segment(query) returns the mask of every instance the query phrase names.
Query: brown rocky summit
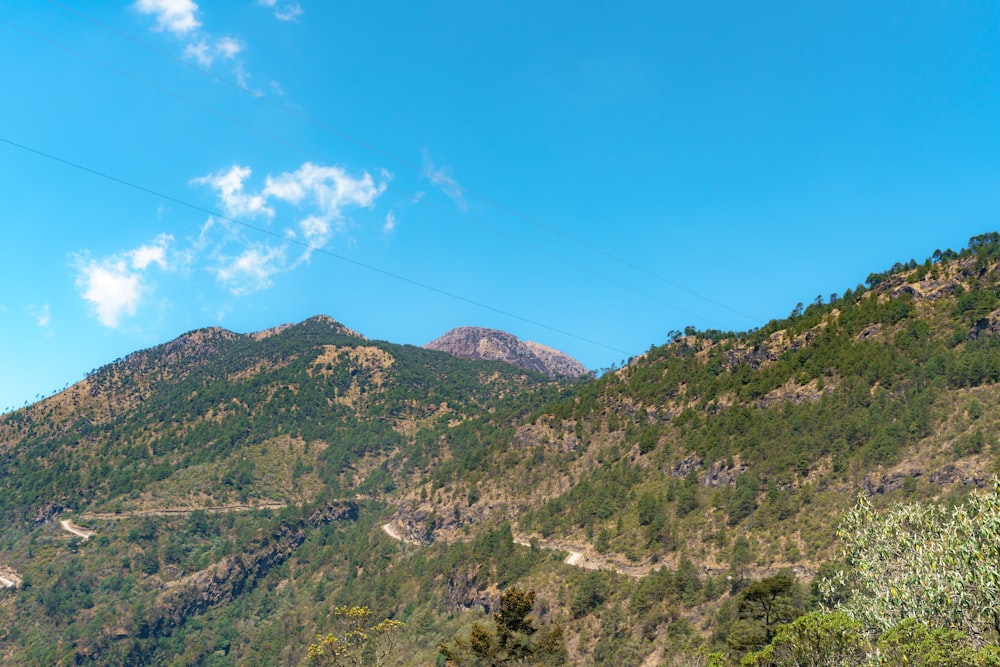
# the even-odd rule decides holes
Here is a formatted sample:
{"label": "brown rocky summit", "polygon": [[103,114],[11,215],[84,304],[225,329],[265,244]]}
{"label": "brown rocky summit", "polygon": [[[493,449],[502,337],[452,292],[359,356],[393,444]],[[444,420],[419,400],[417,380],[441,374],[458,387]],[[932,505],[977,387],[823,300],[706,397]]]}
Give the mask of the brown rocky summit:
{"label": "brown rocky summit", "polygon": [[492,329],[477,327],[459,327],[424,345],[425,348],[449,353],[457,357],[475,360],[487,360],[500,361],[522,369],[543,374],[552,377],[578,377],[586,374],[587,370],[580,362],[566,354],[541,344],[529,341],[522,341],[510,333]]}

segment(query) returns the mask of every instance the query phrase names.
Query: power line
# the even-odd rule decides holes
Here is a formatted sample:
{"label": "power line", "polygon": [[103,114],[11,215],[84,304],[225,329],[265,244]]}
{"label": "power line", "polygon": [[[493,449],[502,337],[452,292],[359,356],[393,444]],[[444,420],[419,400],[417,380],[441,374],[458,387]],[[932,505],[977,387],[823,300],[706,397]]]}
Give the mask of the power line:
{"label": "power line", "polygon": [[265,235],[280,239],[284,242],[300,246],[314,253],[325,255],[364,269],[420,288],[462,302],[514,319],[602,348],[627,355],[627,351],[573,333],[458,294],[342,255],[299,239],[289,238],[277,232],[164,193],[107,173],[0,136],[1,142],[56,162],[202,213],[233,223]]}
{"label": "power line", "polygon": [[[179,94],[156,83],[127,71],[4,19],[0,19],[0,23],[66,52],[74,56],[110,71],[179,101],[183,102],[251,132],[320,160],[328,160],[326,156],[241,120],[189,97]],[[615,286],[643,297],[679,312],[689,315],[712,325],[721,326],[720,324],[703,315],[676,305],[663,299],[542,248],[526,242],[514,235],[507,233],[443,206],[421,199],[420,203],[439,212],[485,230],[499,237],[582,272],[589,274]],[[412,200],[416,195],[386,182],[385,187]],[[208,72],[196,67],[199,71]]]}
{"label": "power line", "polygon": [[[198,72],[272,107],[295,117],[356,145],[417,172],[421,176],[432,180],[433,175],[426,169],[407,160],[275,100],[253,91],[236,81],[217,75],[209,70],[157,47],[133,35],[113,27],[76,9],[67,6],[57,0],[49,0],[50,4],[86,20],[106,30]],[[580,239],[549,224],[456,183],[455,187],[464,195],[471,197],[491,207],[562,238],[588,250],[686,293],[759,324],[763,324],[762,320],[725,304],[675,281],[669,279],[587,241]]]}

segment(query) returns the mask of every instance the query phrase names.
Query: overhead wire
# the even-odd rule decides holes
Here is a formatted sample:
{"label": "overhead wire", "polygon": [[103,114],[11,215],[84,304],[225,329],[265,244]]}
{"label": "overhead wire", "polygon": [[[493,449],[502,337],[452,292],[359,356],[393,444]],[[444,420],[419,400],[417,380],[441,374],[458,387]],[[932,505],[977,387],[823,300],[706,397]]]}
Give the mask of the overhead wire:
{"label": "overhead wire", "polygon": [[275,238],[305,248],[311,252],[327,256],[355,266],[423,289],[462,302],[608,350],[628,355],[624,350],[485,303],[423,282],[340,254],[296,238],[290,238],[283,234],[252,223],[156,190],[125,179],[1,136],[0,142],[47,159],[179,205]]}
{"label": "overhead wire", "polygon": [[[127,32],[120,30],[57,0],[48,0],[50,4],[68,13],[73,14],[123,38],[133,42],[162,56],[196,71],[278,110],[295,117],[325,131],[414,171],[429,179],[434,175],[425,168],[319,120],[288,105],[252,90],[238,82],[219,75],[207,69],[158,47]],[[764,324],[760,318],[750,315],[637,264],[590,242],[577,237],[518,210],[456,183],[455,187],[463,194],[493,208],[564,239],[619,264],[758,324]]]}
{"label": "overhead wire", "polygon": [[[7,20],[0,18],[0,23],[88,62],[145,86],[162,94],[192,106],[260,136],[320,160],[328,160],[326,156],[256,126],[252,125],[226,113],[139,76]],[[425,199],[421,199],[420,203],[450,217],[483,229],[501,238],[568,266],[578,271],[591,275],[612,285],[713,325],[721,326],[710,318],[670,302],[540,247],[529,243],[513,235]],[[386,182],[385,188],[414,200],[415,193],[404,190]]]}

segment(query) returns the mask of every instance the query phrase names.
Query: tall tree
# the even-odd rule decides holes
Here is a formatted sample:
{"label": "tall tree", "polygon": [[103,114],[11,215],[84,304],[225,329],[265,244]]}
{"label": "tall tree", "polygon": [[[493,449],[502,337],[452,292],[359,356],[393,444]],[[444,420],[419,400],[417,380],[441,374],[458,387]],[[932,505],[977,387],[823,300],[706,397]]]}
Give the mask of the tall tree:
{"label": "tall tree", "polygon": [[558,658],[563,651],[562,627],[558,626],[542,629],[536,627],[531,613],[535,603],[535,591],[512,587],[503,593],[492,624],[475,623],[466,637],[456,636],[449,644],[440,644],[440,653],[446,660],[448,664],[460,666],[491,667],[520,664],[543,664],[547,659]]}

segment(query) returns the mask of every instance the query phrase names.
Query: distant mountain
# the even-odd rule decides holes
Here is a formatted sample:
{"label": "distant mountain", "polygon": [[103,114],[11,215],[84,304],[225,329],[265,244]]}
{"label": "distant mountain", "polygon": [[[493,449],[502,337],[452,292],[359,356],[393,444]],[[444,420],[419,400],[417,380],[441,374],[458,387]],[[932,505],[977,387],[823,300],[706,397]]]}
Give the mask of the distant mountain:
{"label": "distant mountain", "polygon": [[478,327],[458,327],[423,346],[428,349],[446,352],[460,358],[475,360],[485,360],[500,361],[522,369],[543,374],[552,377],[579,377],[585,375],[588,371],[579,361],[564,353],[532,341],[522,341],[512,334],[502,331]]}

